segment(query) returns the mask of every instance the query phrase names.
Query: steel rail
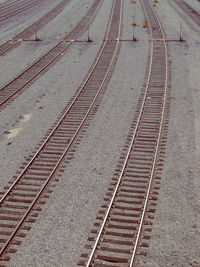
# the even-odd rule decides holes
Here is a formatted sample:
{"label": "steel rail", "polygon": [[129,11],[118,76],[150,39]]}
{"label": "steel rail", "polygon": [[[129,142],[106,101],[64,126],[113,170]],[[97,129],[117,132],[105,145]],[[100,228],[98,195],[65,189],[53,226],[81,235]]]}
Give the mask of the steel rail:
{"label": "steel rail", "polygon": [[[97,246],[103,230],[105,222],[106,222],[107,218],[108,215],[106,214],[105,218],[100,230],[95,243],[89,258],[87,263],[86,267],[89,267],[92,260]],[[119,40],[121,29],[122,12],[122,0],[119,1],[121,1],[121,5],[120,3],[121,7],[120,18],[119,26],[121,27],[119,27],[118,36],[118,43],[119,41]],[[114,12],[114,5],[113,8],[112,12]],[[109,26],[110,28],[111,23],[111,21]],[[111,209],[111,205],[112,205],[111,203],[110,207]]]}
{"label": "steel rail", "polygon": [[[165,51],[165,60],[166,58],[165,65],[165,82],[164,95],[162,113],[161,117],[159,130],[156,147],[154,159],[152,166],[152,169],[150,177],[149,182],[148,188],[144,205],[140,222],[134,247],[130,263],[130,265],[128,266],[132,267],[135,259],[137,248],[139,243],[139,239],[141,234],[143,224],[149,198],[150,194],[151,187],[154,173],[156,164],[159,146],[161,137],[161,133],[163,125],[165,106],[166,102],[166,98],[168,83],[168,68],[167,51],[167,47],[165,39],[165,35],[161,24],[158,17],[151,4],[149,0],[146,0],[147,1],[148,1],[155,16],[160,27],[163,36]],[[151,25],[148,15],[147,11],[146,10],[144,6],[144,8],[145,12],[148,19],[149,25]],[[149,87],[150,81],[150,75],[149,78],[147,86]],[[152,35],[152,26],[151,28],[151,37]],[[143,5],[143,1],[146,1],[145,0],[141,0]],[[152,43],[152,50],[153,48],[153,41]],[[152,60],[151,62],[151,68],[152,66]]]}
{"label": "steel rail", "polygon": [[179,7],[181,7],[182,10],[187,14],[188,14],[191,19],[199,26],[200,26],[200,14],[189,5],[184,1],[183,0],[179,1],[177,0],[175,1]]}
{"label": "steel rail", "polygon": [[21,2],[26,1],[24,0],[17,0],[9,4],[5,5],[4,4],[1,8],[0,6],[0,11],[4,9],[9,8],[11,6],[16,5]]}
{"label": "steel rail", "polygon": [[[150,85],[152,68],[153,54],[154,53],[153,48],[154,44],[152,40],[151,45],[150,64],[149,69],[148,76],[143,99],[138,117],[131,141],[128,149],[126,157],[123,164],[122,169],[119,176],[117,184],[114,191],[107,210],[97,236],[91,253],[88,261],[86,267],[90,267],[97,247],[106,225],[110,212],[112,208],[119,188],[126,168],[127,166],[130,155],[135,139],[139,126],[146,100],[149,86]],[[168,76],[167,69],[168,69],[167,60],[166,61],[166,66],[165,82],[166,80],[165,87],[165,98],[163,102],[163,107],[162,112],[161,123],[159,129],[159,133],[157,141],[155,155],[153,163],[153,167],[151,173],[149,181],[148,189],[146,194],[146,198],[144,203],[144,207],[142,213],[138,231],[136,240],[135,244],[131,258],[130,265],[128,266],[132,267],[138,245],[143,223],[149,197],[154,172],[156,163],[157,156],[159,145],[159,141],[161,136],[161,132],[163,124],[164,113],[166,100],[166,96]],[[164,40],[164,36],[165,36],[160,23],[159,20],[158,20],[162,33]],[[165,44],[165,58],[167,59],[166,41]],[[152,28],[150,32],[151,38],[153,41],[153,37]],[[147,17],[149,25],[151,25],[149,18]]]}
{"label": "steel rail", "polygon": [[[89,20],[78,33],[74,36],[74,40],[72,40],[62,49],[60,51],[55,57],[41,68],[40,69],[39,71],[30,78],[21,86],[15,91],[9,95],[6,99],[1,102],[0,103],[0,107],[4,104],[9,100],[21,90],[35,78],[50,65],[58,59],[62,54],[65,50],[67,50],[74,41],[76,39],[82,34],[84,33],[89,26],[93,20],[103,1],[104,0],[99,0],[99,4],[98,5],[94,13]],[[82,22],[87,16],[90,11],[90,9],[87,13],[79,23],[59,42],[52,48],[47,52],[40,57],[27,68],[24,70],[14,78],[2,88],[1,87],[0,92],[6,90],[4,89],[13,83],[13,82],[24,74],[32,68],[41,60],[46,56],[48,55],[54,50],[63,42],[68,41],[67,38],[67,37],[71,35],[79,25],[81,25]]]}
{"label": "steel rail", "polygon": [[[70,148],[75,139],[79,133],[91,110],[94,106],[97,99],[104,85],[111,68],[115,59],[119,43],[119,39],[117,40],[116,41],[116,47],[109,65],[104,78],[102,81],[98,90],[95,97],[92,102],[87,112],[78,128],[70,141],[62,155],[54,168],[44,184],[38,193],[31,205],[26,212],[23,217],[17,225],[14,231],[8,240],[2,248],[0,252],[0,256],[3,256],[2,255],[8,247],[10,243],[24,222],[45,189],[52,177],[55,173],[66,154]],[[47,138],[38,151],[37,151],[28,164],[9,189],[0,201],[0,205],[2,205],[6,198],[7,197],[8,197],[12,190],[20,180],[28,168],[36,158],[41,150],[44,148],[50,138],[62,122],[64,118],[67,114],[75,102],[87,83],[96,67],[104,51],[105,47],[107,43],[107,38],[109,34],[110,28],[110,22],[109,24],[107,33],[102,47],[94,65],[84,83],[71,104],[70,105],[65,113],[51,132]]]}
{"label": "steel rail", "polygon": [[27,10],[28,9],[33,7],[39,2],[41,1],[39,0],[35,0],[34,2],[30,3],[29,3],[26,5],[22,7],[20,7],[17,9],[12,11],[12,10],[9,12],[5,14],[0,15],[0,21],[3,21],[20,13]]}
{"label": "steel rail", "polygon": [[18,34],[13,37],[9,40],[1,45],[0,46],[0,56],[2,56],[15,47],[22,43],[22,41],[33,35],[38,29],[40,29],[45,26],[45,25],[62,11],[64,6],[68,4],[70,0],[64,0],[57,5],[51,10],[27,28]]}
{"label": "steel rail", "polygon": [[[139,123],[143,110],[142,110],[144,106],[145,102],[145,99],[147,95],[147,91],[148,85],[146,87],[145,94],[143,100],[142,107],[140,110],[139,118],[138,119],[136,125],[131,142],[126,156],[125,161],[123,165],[122,170],[120,175],[115,189],[109,205],[100,229],[97,237],[92,251],[87,264],[86,267],[90,267],[91,262],[98,244],[101,237],[106,223],[110,212],[112,208],[115,198],[121,182],[123,175],[125,169],[129,158],[137,131]],[[151,73],[151,71],[149,71],[148,78],[148,84],[149,84]],[[151,58],[150,60],[152,61],[153,50],[151,48]],[[151,69],[151,66],[150,67]]]}
{"label": "steel rail", "polygon": [[92,68],[88,76],[81,87],[74,99],[72,101],[68,108],[64,114],[58,122],[45,141],[40,148],[35,154],[27,165],[24,169],[20,174],[13,184],[0,200],[0,205],[2,204],[5,199],[11,191],[21,178],[24,174],[28,168],[29,167],[47,143],[53,134],[64,119],[65,117],[69,112],[76,101],[79,95],[80,95],[89,79],[91,76],[99,60],[104,48],[106,44],[106,41],[105,41],[102,49],[100,52],[99,56],[97,57],[97,61],[93,67]]}

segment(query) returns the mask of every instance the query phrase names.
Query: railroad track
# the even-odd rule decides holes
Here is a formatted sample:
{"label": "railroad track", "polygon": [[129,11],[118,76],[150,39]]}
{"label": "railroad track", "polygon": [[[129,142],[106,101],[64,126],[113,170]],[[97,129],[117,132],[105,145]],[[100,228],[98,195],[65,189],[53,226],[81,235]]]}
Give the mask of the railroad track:
{"label": "railroad track", "polygon": [[69,2],[71,0],[63,0],[62,2],[55,6],[52,10],[47,13],[41,18],[37,21],[21,32],[5,43],[1,45],[0,46],[0,56],[2,56],[6,54],[14,48],[21,44],[23,40],[24,40],[32,36],[36,31],[40,29],[44,26],[50,21],[58,15]]}
{"label": "railroad track", "polygon": [[[0,8],[0,22],[1,22],[20,13],[24,12],[24,11],[33,7],[42,1],[38,0],[34,0],[36,1],[30,1],[26,3],[24,3],[20,1],[18,1],[12,5],[12,4],[5,6]],[[19,4],[21,5],[18,5]]]}
{"label": "railroad track", "polygon": [[0,4],[0,11],[9,7],[13,6],[14,5],[18,5],[16,4],[26,1],[24,0],[17,0],[15,1],[11,2],[13,3],[4,4]]}
{"label": "railroad track", "polygon": [[48,69],[60,58],[74,42],[74,41],[83,34],[92,22],[96,15],[103,1],[104,0],[95,0],[90,8],[86,14],[76,27],[74,27],[70,33],[69,33],[51,49],[34,62],[34,63],[23,71],[7,84],[2,88],[0,90],[0,111],[11,102],[21,93],[23,89],[37,78]]}
{"label": "railroad track", "polygon": [[184,1],[182,0],[175,0],[176,4],[188,15],[189,15],[190,18],[199,26],[200,26],[200,14]]}
{"label": "railroad track", "polygon": [[0,201],[0,261],[4,264],[10,259],[10,255],[16,251],[16,246],[21,244],[21,238],[25,237],[26,233],[30,228],[30,224],[34,222],[38,214],[41,209],[41,205],[45,203],[45,198],[48,198],[59,176],[59,173],[71,159],[76,147],[94,115],[106,89],[106,85],[116,62],[119,49],[119,39],[121,28],[122,0],[113,0],[113,5],[110,17],[107,33],[99,53],[92,68],[83,84],[71,102],[62,113],[53,127],[49,131],[33,155],[31,155],[23,165],[19,174],[1,193],[2,197]]}
{"label": "railroad track", "polygon": [[114,175],[103,204],[96,217],[96,221],[86,244],[84,253],[82,254],[78,265],[90,267],[121,267],[144,266],[140,263],[146,255],[152,230],[152,226],[160,184],[164,152],[165,150],[168,121],[170,99],[168,89],[168,58],[164,32],[157,16],[148,0],[142,0],[143,6],[146,16],[151,39],[151,55],[149,59],[149,68],[146,86],[142,91],[134,118],[123,150]]}

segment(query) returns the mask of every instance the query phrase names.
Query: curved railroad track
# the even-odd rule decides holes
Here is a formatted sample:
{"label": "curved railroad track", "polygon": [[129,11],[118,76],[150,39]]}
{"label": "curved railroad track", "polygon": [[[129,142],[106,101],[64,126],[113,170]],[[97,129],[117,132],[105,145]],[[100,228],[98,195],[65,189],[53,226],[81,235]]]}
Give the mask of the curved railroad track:
{"label": "curved railroad track", "polygon": [[75,40],[83,34],[92,22],[96,15],[100,7],[103,0],[95,0],[90,8],[86,14],[76,27],[74,27],[70,33],[69,33],[51,49],[43,55],[21,73],[12,80],[2,88],[0,90],[0,110],[1,110],[16,98],[28,84],[38,77],[45,71],[62,56]]}
{"label": "curved railroad track", "polygon": [[138,261],[141,261],[141,257],[146,255],[149,243],[159,187],[159,183],[166,140],[167,128],[167,123],[169,111],[168,72],[168,58],[164,32],[157,16],[148,0],[143,0],[143,6],[148,22],[151,39],[151,55],[149,59],[149,68],[146,86],[142,91],[135,117],[132,123],[130,131],[109,189],[97,217],[85,248],[88,249],[82,255],[78,264],[82,266],[92,267],[122,267],[141,266]]}
{"label": "curved railroad track", "polygon": [[62,113],[52,129],[50,129],[40,145],[32,156],[25,162],[21,168],[20,174],[12,181],[10,186],[4,188],[0,202],[0,261],[5,264],[10,258],[10,254],[16,252],[16,245],[21,244],[21,238],[26,235],[26,231],[30,229],[30,223],[34,222],[40,210],[45,198],[47,198],[59,176],[59,171],[62,171],[63,163],[67,163],[71,158],[74,152],[76,146],[92,118],[105,92],[106,84],[110,76],[117,58],[119,47],[119,39],[121,28],[122,0],[114,0],[107,32],[103,44],[93,66],[81,88],[77,91],[76,95],[68,106]]}
{"label": "curved railroad track", "polygon": [[63,0],[62,2],[57,5],[51,10],[47,13],[41,18],[24,30],[5,43],[1,45],[0,46],[0,56],[2,56],[4,55],[22,43],[22,41],[28,38],[33,35],[36,31],[40,29],[44,26],[50,21],[58,15],[69,2],[71,0]]}
{"label": "curved railroad track", "polygon": [[176,4],[188,15],[189,15],[190,18],[199,26],[200,26],[200,14],[184,1],[182,0],[175,0]]}
{"label": "curved railroad track", "polygon": [[34,1],[30,1],[26,3],[24,3],[20,1],[18,1],[12,5],[13,4],[10,4],[6,6],[0,8],[0,22],[1,22],[22,12],[33,7],[39,3],[40,3],[40,0],[36,0]]}
{"label": "curved railroad track", "polygon": [[8,8],[14,5],[18,5],[16,4],[26,1],[24,0],[17,0],[15,1],[10,2],[12,3],[4,4],[0,4],[0,11],[4,9]]}

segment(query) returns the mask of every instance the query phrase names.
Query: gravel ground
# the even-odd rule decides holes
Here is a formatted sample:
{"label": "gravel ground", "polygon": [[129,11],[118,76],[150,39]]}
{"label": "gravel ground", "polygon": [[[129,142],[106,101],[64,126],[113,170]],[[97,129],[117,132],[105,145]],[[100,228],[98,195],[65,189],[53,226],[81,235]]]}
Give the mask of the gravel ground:
{"label": "gravel ground", "polygon": [[[146,30],[139,25],[143,22],[143,17],[139,3],[133,7],[128,1],[124,1],[123,34],[122,38],[125,40],[132,38],[132,28],[131,24],[133,19],[137,22],[138,26],[134,33],[139,41],[135,43],[129,42],[122,42],[119,58],[116,68],[105,95],[96,115],[76,152],[75,159],[69,164],[42,212],[34,225],[17,253],[13,257],[7,266],[76,266],[90,230],[93,224],[98,209],[103,200],[107,187],[111,180],[117,162],[125,141],[143,83],[143,79],[146,66],[147,55],[148,37]],[[45,128],[50,122],[46,121],[47,115],[50,110],[45,104],[40,112],[41,121],[35,113],[14,141],[13,146],[20,147],[21,154],[27,154],[25,150],[30,149],[33,144],[27,144],[28,140],[23,144],[19,145],[23,137],[33,139],[35,143],[38,138],[29,126],[30,124],[35,125],[39,136],[44,134],[40,127],[43,122]],[[112,1],[105,1],[94,23],[91,28],[91,38],[96,41],[100,36],[101,29],[105,27],[111,7]],[[92,61],[88,54],[92,55],[91,48],[87,55],[79,52],[77,60],[84,59],[89,67]],[[48,102],[52,105],[58,101],[62,103],[62,98],[68,99],[68,94],[63,94],[54,101],[49,97]],[[12,105],[20,105],[23,101],[18,98]],[[45,82],[51,82],[44,76],[41,83],[46,86]],[[78,71],[79,75],[83,75],[83,64]],[[10,149],[6,146],[5,155],[14,148]],[[27,93],[23,94],[23,98],[29,98]],[[75,55],[71,52],[67,57],[68,58]],[[73,74],[75,68],[71,71],[69,76]],[[69,83],[68,79],[64,79],[67,83],[67,88]],[[100,44],[102,40],[98,40],[98,45]],[[54,67],[49,72],[53,73]],[[19,165],[20,157],[16,165]],[[63,68],[66,65],[59,65]],[[102,16],[105,18],[102,22]],[[6,162],[1,165],[5,166]]]}
{"label": "gravel ground", "polygon": [[[154,221],[154,226],[148,256],[145,263],[141,263],[141,266],[149,267],[166,266],[184,267],[191,266],[200,266],[200,259],[199,255],[200,247],[199,229],[200,223],[200,205],[199,188],[200,190],[199,171],[200,128],[199,119],[200,112],[199,105],[199,73],[200,65],[199,44],[200,40],[199,30],[193,22],[188,19],[185,24],[179,14],[183,13],[177,8],[178,13],[176,13],[167,2],[160,2],[157,8],[157,11],[164,27],[168,39],[174,39],[178,36],[180,22],[184,27],[183,35],[186,42],[182,44],[173,42],[169,42],[169,47],[172,73],[171,78],[172,91],[169,130],[164,168],[161,183],[161,187],[157,209]],[[187,1],[191,3],[196,1]]]}
{"label": "gravel ground", "polygon": [[[38,38],[42,40],[38,42],[32,41],[25,41],[19,46],[13,50],[5,56],[1,58],[1,73],[0,86],[4,85],[20,72],[30,65],[32,63],[43,54],[51,48],[75,26],[78,25],[77,24],[86,13],[92,2],[92,0],[84,0],[81,4],[79,0],[74,0],[69,3],[64,9],[64,10],[37,33]],[[31,36],[31,40],[35,39]]]}
{"label": "gravel ground", "polygon": [[197,0],[187,0],[186,2],[193,8],[197,11],[200,12],[200,2]]}
{"label": "gravel ground", "polygon": [[[97,213],[111,179],[125,141],[143,83],[148,49],[148,38],[146,30],[141,27],[143,16],[139,2],[132,6],[129,0],[124,0],[123,29],[122,40],[131,39],[133,34],[132,22],[136,21],[137,25],[134,29],[134,34],[138,42],[122,42],[119,58],[113,75],[101,104],[96,114],[76,151],[75,158],[70,162],[39,216],[16,253],[8,264],[9,267],[46,266],[51,267],[76,266],[93,224]],[[171,108],[168,140],[159,198],[149,252],[145,262],[140,263],[144,267],[169,266],[181,267],[192,266],[200,266],[199,251],[200,247],[199,232],[199,225],[200,201],[198,193],[200,188],[200,183],[198,178],[200,151],[200,125],[199,120],[200,114],[199,101],[200,95],[198,91],[200,62],[199,47],[199,28],[188,19],[184,24],[184,17],[179,16],[184,12],[176,11],[176,7],[167,1],[159,3],[156,9],[162,21],[168,39],[179,39],[180,23],[184,25],[183,32],[186,42],[182,43],[174,42],[169,42],[170,57],[172,72],[171,79],[172,91]],[[0,118],[0,146],[1,190],[19,167],[23,161],[23,157],[27,156],[37,144],[62,110],[86,74],[96,55],[102,41],[111,7],[112,1],[105,0],[101,9],[90,30],[93,43],[78,43],[52,68],[2,112]],[[12,54],[17,56],[17,50]],[[87,38],[87,34],[81,38]]]}
{"label": "gravel ground", "polygon": [[[70,49],[70,53],[67,54],[61,59],[47,72],[12,103],[5,109],[1,112],[0,123],[2,126],[0,129],[1,160],[0,161],[1,167],[4,171],[0,174],[2,179],[1,188],[3,187],[8,180],[8,177],[12,177],[19,163],[23,161],[23,157],[36,146],[50,127],[71,98],[77,88],[86,75],[101,45],[104,36],[109,14],[109,9],[111,8],[111,1],[105,4],[108,11],[105,12],[105,20],[101,21],[102,9],[91,27],[91,37],[95,41],[91,43],[77,43]],[[12,164],[7,160],[13,157]],[[49,115],[51,114],[52,118],[53,119],[49,120]],[[34,130],[29,126],[34,125]],[[4,176],[7,171],[8,175]],[[86,35],[82,37],[86,39]],[[26,142],[22,142],[25,138]]]}
{"label": "gravel ground", "polygon": [[[59,3],[62,1],[60,0],[47,0],[43,0],[43,1],[35,6],[23,12],[16,15],[15,16],[3,21],[1,21],[0,28],[1,37],[0,44],[1,44],[8,40],[18,33],[25,29],[26,28],[31,24],[41,17],[46,13],[52,9]],[[3,4],[8,4],[12,1],[8,1]]]}

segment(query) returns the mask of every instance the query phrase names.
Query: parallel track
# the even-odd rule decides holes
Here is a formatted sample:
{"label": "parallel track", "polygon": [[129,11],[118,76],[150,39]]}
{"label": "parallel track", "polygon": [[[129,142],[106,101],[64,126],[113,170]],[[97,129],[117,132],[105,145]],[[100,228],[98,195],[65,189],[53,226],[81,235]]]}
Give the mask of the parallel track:
{"label": "parallel track", "polygon": [[[94,2],[83,19],[79,22],[77,26],[73,28],[71,32],[66,35],[63,39],[50,50],[39,58],[35,62],[2,88],[0,90],[0,110],[1,110],[18,96],[25,87],[42,73],[47,70],[50,66],[57,61],[64,52],[73,44],[74,40],[81,36],[86,30],[92,22],[96,15],[98,11],[103,0],[95,0]],[[69,40],[73,40],[70,43]]]}
{"label": "parallel track", "polygon": [[119,41],[121,22],[118,14],[121,10],[121,0],[113,0],[113,6],[107,32],[100,51],[90,72],[84,83],[68,107],[64,110],[59,119],[47,135],[37,151],[23,166],[20,174],[11,185],[5,192],[2,192],[2,197],[0,201],[0,260],[4,263],[10,259],[10,253],[14,253],[16,250],[15,246],[21,243],[20,239],[26,235],[26,231],[30,229],[30,224],[36,220],[33,218],[38,216],[38,211],[41,210],[40,205],[44,203],[44,198],[47,197],[55,183],[56,177],[60,169],[60,164],[71,159],[76,141],[80,139],[81,132],[87,127],[98,106],[106,87],[106,83],[110,76],[113,69],[113,65],[116,61],[119,49]]}
{"label": "parallel track", "polygon": [[175,0],[175,1],[179,7],[181,7],[182,10],[188,15],[189,15],[190,18],[199,26],[200,26],[200,14],[184,1],[182,0]]}
{"label": "parallel track", "polygon": [[5,43],[1,45],[0,46],[0,56],[2,56],[4,55],[22,43],[22,41],[28,38],[34,34],[37,30],[42,28],[44,26],[51,20],[57,16],[69,2],[71,0],[63,0],[62,2],[55,6],[52,10],[47,13],[41,18],[37,21],[21,32]]}
{"label": "parallel track", "polygon": [[33,7],[42,1],[38,0],[34,0],[36,1],[30,1],[26,3],[22,3],[22,6],[17,6],[18,3],[20,3],[20,1],[16,2],[14,5],[11,5],[11,4],[6,7],[4,7],[0,8],[0,22],[1,22],[8,19],[29,9]]}
{"label": "parallel track", "polygon": [[2,7],[0,4],[0,11],[6,9],[10,7],[18,4],[25,1],[26,0],[18,0],[14,1],[8,4],[2,4]]}
{"label": "parallel track", "polygon": [[78,264],[82,266],[92,267],[112,267],[143,266],[138,264],[138,254],[141,258],[146,255],[150,237],[159,187],[159,175],[162,170],[163,153],[165,148],[166,138],[167,119],[169,111],[168,76],[168,63],[167,48],[165,40],[165,35],[157,16],[148,0],[143,0],[143,7],[145,11],[148,22],[151,39],[151,54],[149,62],[149,70],[146,88],[144,88],[140,97],[138,107],[123,151],[109,189],[96,219],[93,229],[86,245],[86,252],[81,255],[81,259]]}

